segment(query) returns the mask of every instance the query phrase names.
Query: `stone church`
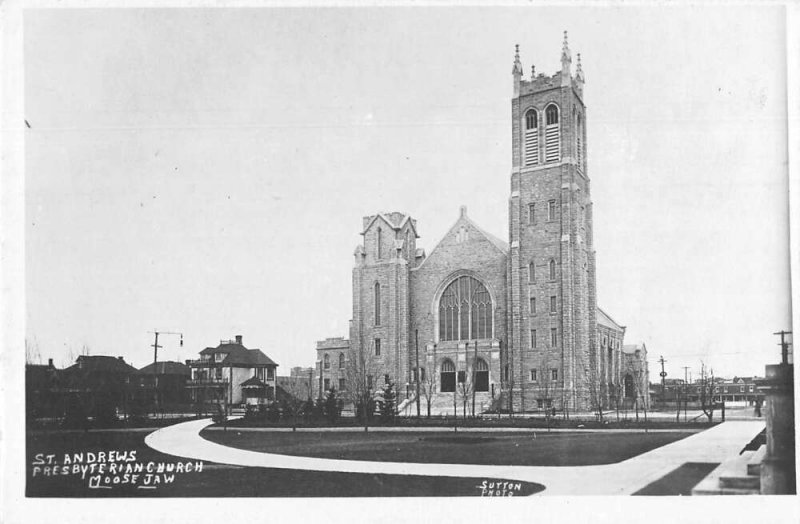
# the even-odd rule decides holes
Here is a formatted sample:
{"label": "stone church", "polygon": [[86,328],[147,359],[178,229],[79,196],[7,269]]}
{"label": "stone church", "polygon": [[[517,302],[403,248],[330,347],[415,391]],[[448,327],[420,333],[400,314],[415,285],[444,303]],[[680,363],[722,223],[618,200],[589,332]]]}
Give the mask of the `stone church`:
{"label": "stone church", "polygon": [[565,32],[560,71],[551,76],[532,73],[525,80],[517,46],[512,72],[511,128],[512,138],[508,242],[498,238],[471,220],[463,206],[454,225],[428,254],[420,247],[417,221],[405,213],[387,211],[362,218],[363,244],[356,248],[352,277],[353,305],[349,339],[331,338],[317,343],[316,387],[347,392],[345,366],[350,355],[366,355],[374,365],[374,387],[379,390],[387,380],[397,385],[402,407],[416,400],[417,384],[433,384],[435,412],[452,412],[454,399],[466,383],[474,392],[478,411],[493,410],[528,412],[554,407],[559,410],[589,410],[599,404],[611,408],[617,400],[647,399],[649,381],[645,345],[623,348],[624,328],[598,307],[590,177],[586,154],[586,109],[583,102],[584,78],[579,55],[573,76],[572,59]]}

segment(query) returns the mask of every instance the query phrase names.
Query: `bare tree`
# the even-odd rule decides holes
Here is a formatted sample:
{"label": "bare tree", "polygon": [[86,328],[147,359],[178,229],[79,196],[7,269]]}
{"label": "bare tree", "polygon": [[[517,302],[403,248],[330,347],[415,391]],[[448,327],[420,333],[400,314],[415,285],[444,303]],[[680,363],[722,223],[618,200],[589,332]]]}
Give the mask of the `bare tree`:
{"label": "bare tree", "polygon": [[347,385],[347,393],[356,410],[360,407],[364,426],[364,432],[368,432],[369,416],[368,409],[370,409],[373,399],[378,368],[374,358],[374,349],[371,345],[367,351],[363,346],[357,348],[351,346],[348,351],[345,366],[345,381]]}
{"label": "bare tree", "polygon": [[707,369],[703,361],[701,361],[700,397],[702,411],[708,419],[709,424],[713,421],[713,417],[715,405],[714,400],[716,386],[713,372],[713,368]]}
{"label": "bare tree", "polygon": [[425,398],[427,410],[427,418],[430,418],[431,414],[431,405],[437,393],[438,387],[439,385],[438,374],[435,369],[435,361],[433,370],[425,370],[424,375],[422,378],[420,385],[421,394]]}
{"label": "bare tree", "polygon": [[306,403],[311,397],[311,392],[308,384],[301,377],[291,377],[292,380],[283,383],[282,388],[286,394],[283,402],[283,406],[287,413],[292,419],[292,430],[296,432],[297,424],[297,419]]}
{"label": "bare tree", "polygon": [[638,418],[640,403],[643,411],[645,424],[647,423],[647,405],[645,398],[647,392],[644,388],[648,387],[646,379],[646,371],[645,364],[639,359],[637,359],[632,368],[634,387],[636,414],[636,419],[638,423]]}
{"label": "bare tree", "polygon": [[590,401],[592,405],[592,409],[596,411],[599,420],[602,424],[603,418],[602,393],[600,387],[599,381],[596,373],[589,370],[585,370],[586,375],[589,377],[589,387]]}
{"label": "bare tree", "polygon": [[26,336],[25,341],[25,364],[41,364],[41,355],[39,346],[38,342],[35,337],[30,341]]}
{"label": "bare tree", "polygon": [[545,411],[545,415],[548,431],[550,431],[552,412],[552,393],[551,376],[548,376],[547,371],[547,360],[545,355],[542,355],[541,374],[535,378],[537,378],[539,394],[541,398],[542,404]]}

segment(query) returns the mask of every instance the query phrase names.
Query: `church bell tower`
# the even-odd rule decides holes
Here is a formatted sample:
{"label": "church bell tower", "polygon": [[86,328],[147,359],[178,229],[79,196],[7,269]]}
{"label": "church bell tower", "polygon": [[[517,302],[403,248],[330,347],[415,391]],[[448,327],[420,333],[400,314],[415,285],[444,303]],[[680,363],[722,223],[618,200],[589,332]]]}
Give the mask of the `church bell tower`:
{"label": "church bell tower", "polygon": [[511,192],[509,202],[509,233],[508,302],[510,309],[508,344],[505,358],[504,389],[516,412],[551,406],[561,409],[589,409],[597,389],[595,252],[593,246],[590,182],[586,159],[586,108],[584,104],[584,78],[579,53],[574,76],[572,72],[572,58],[565,30],[561,56],[561,70],[552,75],[537,73],[532,65],[529,79],[525,79],[517,45],[513,66]]}

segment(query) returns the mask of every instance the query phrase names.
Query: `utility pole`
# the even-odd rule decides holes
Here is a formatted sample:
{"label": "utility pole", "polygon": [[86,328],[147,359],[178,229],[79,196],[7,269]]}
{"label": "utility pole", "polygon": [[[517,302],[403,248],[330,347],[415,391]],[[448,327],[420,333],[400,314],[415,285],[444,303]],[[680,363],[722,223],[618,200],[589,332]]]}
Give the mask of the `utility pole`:
{"label": "utility pole", "polygon": [[667,375],[664,368],[664,364],[667,362],[664,360],[663,355],[661,355],[659,361],[661,365],[661,373],[660,373],[662,389],[662,403],[666,401],[665,394],[665,379]]}
{"label": "utility pole", "polygon": [[688,371],[689,367],[688,366],[684,366],[683,368],[685,372],[684,391],[684,396],[683,394],[684,400],[684,422],[688,421],[687,420],[687,397],[686,393],[688,390],[687,386],[689,385],[687,384],[688,378]]}
{"label": "utility pole", "polygon": [[183,333],[179,332],[159,331],[155,329],[150,333],[154,334],[154,344],[150,346],[154,348],[153,373],[153,391],[156,408],[158,407],[158,394],[157,359],[158,349],[163,347],[158,342],[159,335],[180,335],[180,347],[183,347]]}
{"label": "utility pole", "polygon": [[415,329],[415,351],[416,369],[415,373],[416,393],[416,397],[417,419],[421,418],[420,417],[420,386],[421,376],[419,362],[419,356],[418,333],[418,329]]}
{"label": "utility pole", "polygon": [[793,333],[790,331],[781,330],[781,331],[774,333],[774,335],[780,335],[781,341],[779,345],[783,348],[781,352],[782,356],[781,364],[788,364],[788,348],[791,343],[785,340],[786,335],[790,335]]}
{"label": "utility pole", "polygon": [[476,369],[478,354],[478,343],[476,339],[474,342],[475,346],[473,362],[472,371],[472,417],[475,418],[475,412],[476,390]]}

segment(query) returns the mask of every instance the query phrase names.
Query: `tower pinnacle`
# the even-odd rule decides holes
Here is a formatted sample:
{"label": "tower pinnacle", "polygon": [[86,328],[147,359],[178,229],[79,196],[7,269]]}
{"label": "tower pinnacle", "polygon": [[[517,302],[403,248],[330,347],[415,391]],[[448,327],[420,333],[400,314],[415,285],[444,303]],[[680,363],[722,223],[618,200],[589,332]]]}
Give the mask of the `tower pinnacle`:
{"label": "tower pinnacle", "polygon": [[520,60],[519,51],[519,44],[515,44],[515,55],[513,67],[512,72],[513,75],[522,75],[522,65]]}
{"label": "tower pinnacle", "polygon": [[520,86],[521,78],[523,73],[522,66],[519,55],[519,44],[515,44],[515,57],[512,72],[514,78],[513,82],[513,96],[518,98],[520,91]]}
{"label": "tower pinnacle", "polygon": [[569,86],[571,83],[571,74],[570,70],[571,66],[571,54],[569,48],[566,29],[564,32],[564,38],[562,48],[561,61],[562,65],[561,74],[561,86]]}

